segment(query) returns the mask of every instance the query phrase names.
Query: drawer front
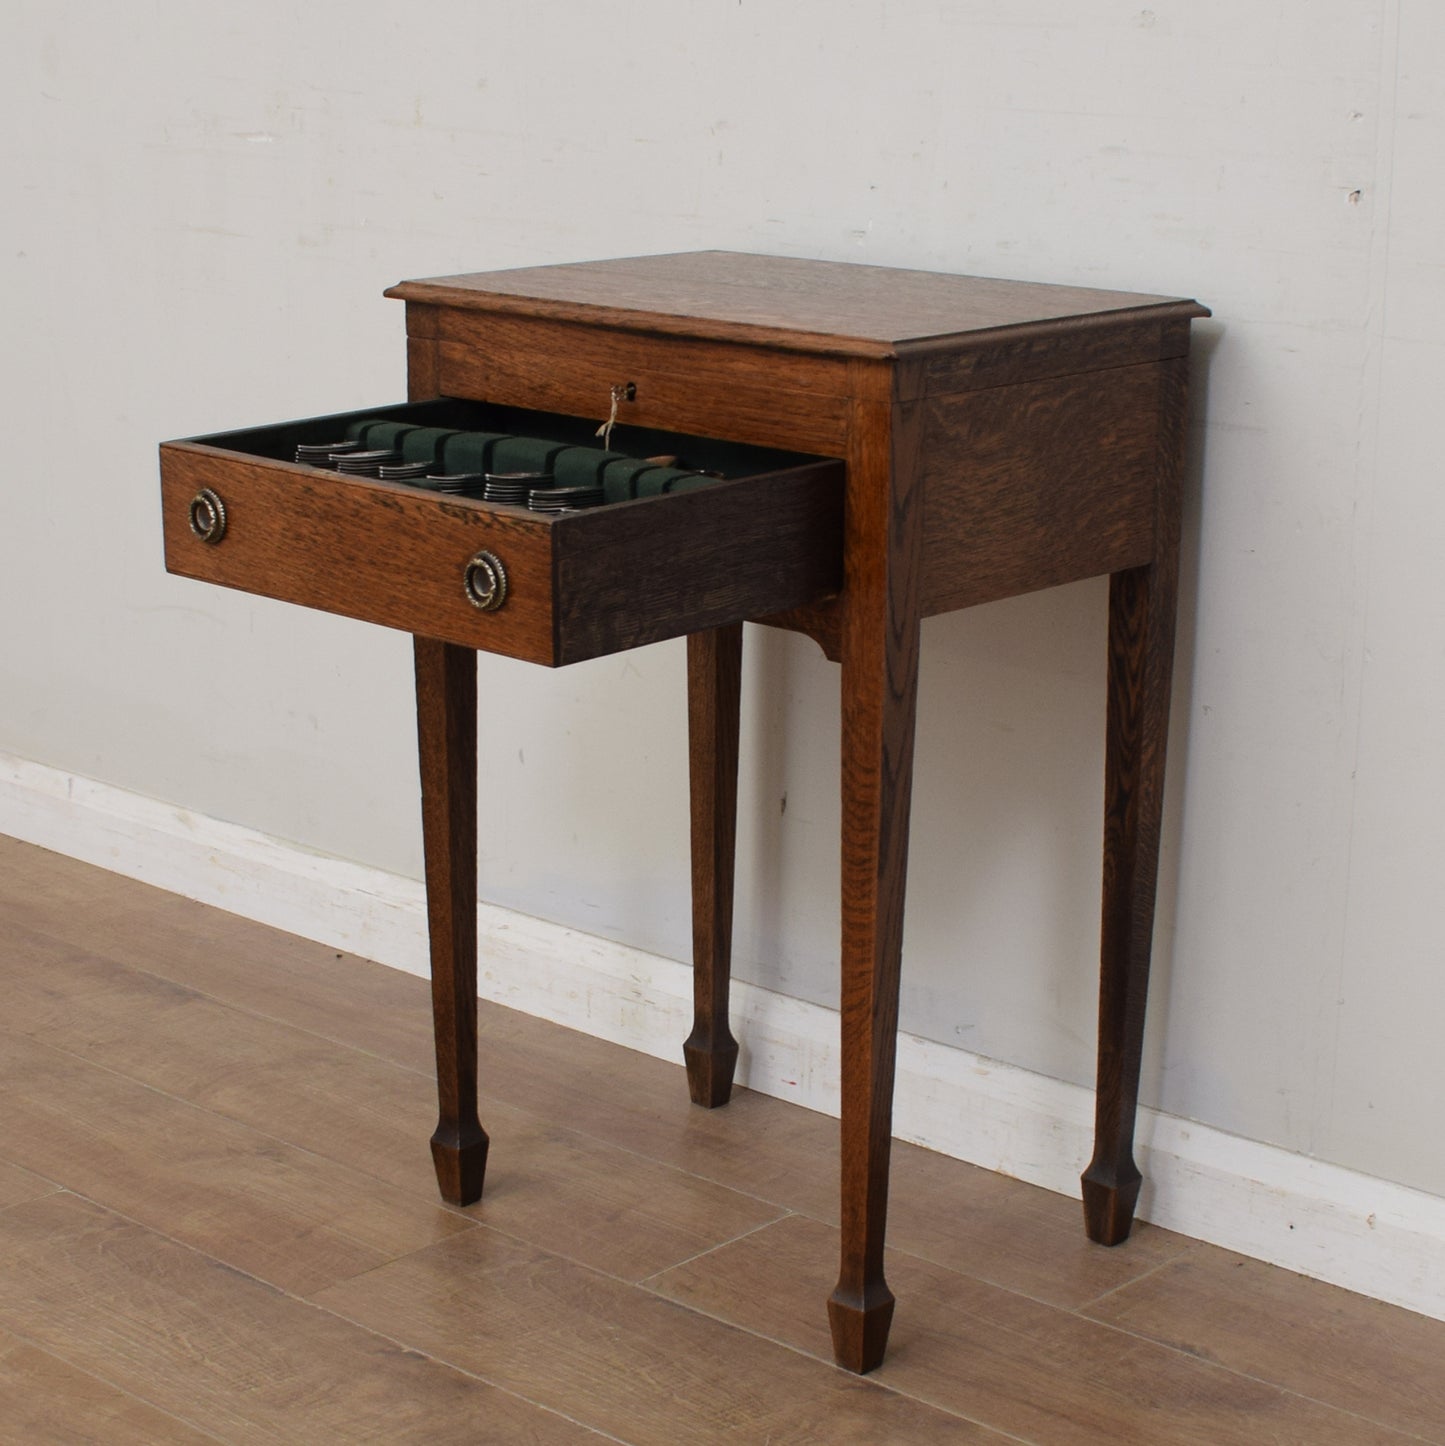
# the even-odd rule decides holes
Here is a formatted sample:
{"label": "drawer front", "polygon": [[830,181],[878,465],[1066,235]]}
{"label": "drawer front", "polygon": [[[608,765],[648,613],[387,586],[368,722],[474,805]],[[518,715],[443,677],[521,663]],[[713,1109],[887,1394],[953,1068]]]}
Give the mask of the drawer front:
{"label": "drawer front", "polygon": [[[166,564],[173,573],[529,661],[559,665],[791,607],[835,593],[841,581],[842,463],[799,459],[783,469],[759,453],[760,472],[687,492],[611,504],[585,512],[550,516],[307,467],[285,460],[298,440],[324,439],[350,420],[378,416],[449,426],[468,419],[452,403],[382,408],[235,434],[162,444],[161,461]],[[467,566],[483,551],[499,562],[506,578],[505,600],[494,610],[482,610],[468,593]],[[551,436],[552,417],[508,414],[506,424],[532,423],[527,435]],[[207,540],[200,535],[215,509],[224,509],[224,525]],[[476,412],[477,430],[498,429],[495,411]],[[731,449],[746,471],[746,449]]]}
{"label": "drawer front", "polygon": [[665,428],[834,456],[846,451],[849,384],[846,361],[746,346],[643,335],[549,320],[414,305],[409,308],[410,353],[415,366],[425,348],[435,348],[429,363],[437,392],[602,419],[608,417],[612,387],[630,384],[631,397],[619,405],[619,421],[625,425]]}

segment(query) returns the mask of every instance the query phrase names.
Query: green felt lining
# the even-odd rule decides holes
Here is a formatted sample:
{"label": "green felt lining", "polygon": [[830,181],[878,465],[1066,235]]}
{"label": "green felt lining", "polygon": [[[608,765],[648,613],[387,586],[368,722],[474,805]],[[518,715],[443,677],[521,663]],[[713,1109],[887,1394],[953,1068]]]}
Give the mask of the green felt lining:
{"label": "green felt lining", "polygon": [[517,472],[532,472],[551,473],[554,458],[566,449],[566,444],[552,442],[542,439],[512,436],[499,439],[493,452],[491,470],[498,473]]}
{"label": "green felt lining", "polygon": [[618,460],[627,460],[619,454],[581,446],[571,446],[560,451],[553,460],[552,469],[558,487],[590,486],[605,486],[604,474],[607,467]]}
{"label": "green felt lining", "polygon": [[477,432],[457,432],[445,443],[443,463],[447,473],[485,473],[495,469],[492,465],[493,449],[505,438],[500,434]]}
{"label": "green felt lining", "polygon": [[446,442],[458,433],[449,429],[426,427],[418,427],[405,434],[401,441],[401,449],[404,460],[408,462],[425,461],[434,464],[441,463]]}
{"label": "green felt lining", "polygon": [[446,473],[552,472],[557,486],[602,486],[606,503],[692,490],[713,484],[718,479],[605,450],[554,442],[546,439],[479,432],[458,431],[371,418],[350,423],[346,437],[358,441],[367,449],[398,449],[406,461],[429,461]]}
{"label": "green felt lining", "polygon": [[357,432],[357,438],[366,450],[377,450],[381,449],[400,450],[401,439],[407,434],[418,429],[411,424],[374,420],[360,423]]}

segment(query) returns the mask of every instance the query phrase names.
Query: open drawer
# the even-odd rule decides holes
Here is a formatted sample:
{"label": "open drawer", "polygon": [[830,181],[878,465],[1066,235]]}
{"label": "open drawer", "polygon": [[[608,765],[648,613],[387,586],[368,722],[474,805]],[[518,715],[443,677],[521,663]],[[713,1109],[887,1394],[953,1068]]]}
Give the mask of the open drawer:
{"label": "open drawer", "polygon": [[476,433],[506,433],[595,448],[595,421],[441,398],[167,443],[160,448],[166,565],[174,573],[491,652],[556,666],[787,609],[828,596],[841,587],[843,463],[680,434],[625,429],[625,450],[640,457],[670,453],[726,479],[688,490],[554,515],[423,490],[419,485],[348,476],[291,461],[298,444],[331,441],[363,417]]}

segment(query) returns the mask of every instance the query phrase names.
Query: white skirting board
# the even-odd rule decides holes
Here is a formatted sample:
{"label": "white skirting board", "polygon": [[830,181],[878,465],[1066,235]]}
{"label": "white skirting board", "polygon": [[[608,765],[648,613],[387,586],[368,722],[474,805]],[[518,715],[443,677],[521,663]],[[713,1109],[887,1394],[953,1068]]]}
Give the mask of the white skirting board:
{"label": "white skirting board", "polygon": [[[427,973],[424,890],[419,882],[326,856],[103,784],[0,754],[0,832],[415,974]],[[1146,1178],[1138,1214],[1158,1225],[1445,1320],[1445,1199],[1165,1114],[1143,1109],[1138,1126],[1138,1160]],[[897,1137],[1077,1198],[1079,1175],[1090,1155],[1091,1091],[904,1033],[900,1038],[894,1120]],[[484,903],[479,910],[482,997],[668,1060],[677,1060],[692,1019],[689,966]],[[739,1084],[819,1111],[838,1114],[838,1016],[824,1008],[739,982],[734,988],[733,1029],[740,1042]]]}

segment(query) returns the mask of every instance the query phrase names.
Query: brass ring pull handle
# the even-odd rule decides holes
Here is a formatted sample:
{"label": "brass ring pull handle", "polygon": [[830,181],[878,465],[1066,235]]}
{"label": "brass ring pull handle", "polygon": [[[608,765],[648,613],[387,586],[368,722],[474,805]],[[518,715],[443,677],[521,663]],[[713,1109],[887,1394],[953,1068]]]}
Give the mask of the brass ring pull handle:
{"label": "brass ring pull handle", "polygon": [[507,576],[501,560],[494,554],[488,551],[481,551],[471,558],[464,571],[464,587],[468,600],[481,611],[494,611],[500,608],[506,600],[508,588]]}
{"label": "brass ring pull handle", "polygon": [[227,523],[226,509],[220,496],[210,488],[204,488],[192,499],[189,509],[189,524],[192,531],[202,542],[214,545],[220,543],[225,534]]}

